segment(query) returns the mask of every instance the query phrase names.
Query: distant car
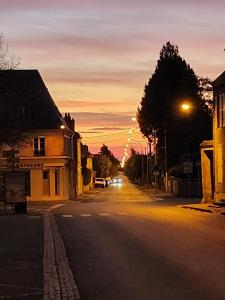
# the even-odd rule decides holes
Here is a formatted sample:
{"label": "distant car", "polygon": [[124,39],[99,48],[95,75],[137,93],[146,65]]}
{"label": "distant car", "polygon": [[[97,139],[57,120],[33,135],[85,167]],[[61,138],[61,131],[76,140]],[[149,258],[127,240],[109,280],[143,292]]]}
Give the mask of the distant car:
{"label": "distant car", "polygon": [[104,178],[96,178],[95,181],[95,187],[100,187],[105,188],[106,186],[106,182]]}
{"label": "distant car", "polygon": [[122,183],[122,180],[119,178],[114,178],[112,181],[113,184],[117,184]]}

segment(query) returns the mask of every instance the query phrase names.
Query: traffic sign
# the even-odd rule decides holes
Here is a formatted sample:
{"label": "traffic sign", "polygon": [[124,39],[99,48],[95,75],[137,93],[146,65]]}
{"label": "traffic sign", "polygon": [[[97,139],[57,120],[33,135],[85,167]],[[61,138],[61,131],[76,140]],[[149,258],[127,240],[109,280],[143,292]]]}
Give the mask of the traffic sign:
{"label": "traffic sign", "polygon": [[155,172],[159,172],[160,168],[159,165],[154,165],[153,168],[154,173]]}
{"label": "traffic sign", "polygon": [[153,171],[153,176],[159,176],[160,175],[159,171]]}
{"label": "traffic sign", "polygon": [[188,174],[194,173],[193,172],[193,162],[187,161],[188,162],[183,162],[183,173]]}

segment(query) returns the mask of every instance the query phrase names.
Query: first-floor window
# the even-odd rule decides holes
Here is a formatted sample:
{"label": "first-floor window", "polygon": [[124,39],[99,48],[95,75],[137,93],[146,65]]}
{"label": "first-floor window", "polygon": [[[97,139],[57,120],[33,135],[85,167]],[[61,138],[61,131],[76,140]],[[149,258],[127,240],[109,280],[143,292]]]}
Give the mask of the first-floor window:
{"label": "first-floor window", "polygon": [[225,95],[224,93],[219,95],[218,95],[216,99],[217,105],[217,127],[225,127]]}
{"label": "first-floor window", "polygon": [[34,156],[45,156],[45,137],[35,137],[34,140]]}

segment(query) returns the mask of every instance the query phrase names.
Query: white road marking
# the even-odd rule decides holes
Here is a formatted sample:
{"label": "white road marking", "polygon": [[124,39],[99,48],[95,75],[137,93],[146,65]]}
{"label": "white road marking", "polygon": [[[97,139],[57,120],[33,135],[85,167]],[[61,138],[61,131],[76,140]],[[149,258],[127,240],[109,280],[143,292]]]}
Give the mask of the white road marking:
{"label": "white road marking", "polygon": [[80,214],[81,217],[90,217],[92,215],[90,214]]}
{"label": "white road marking", "polygon": [[63,204],[57,204],[50,207],[45,211],[48,211],[49,212],[53,210],[66,205],[66,203],[61,203]]}
{"label": "white road marking", "polygon": [[111,214],[107,213],[99,213],[99,216],[109,216]]}
{"label": "white road marking", "polygon": [[62,217],[67,218],[72,218],[74,216],[72,215],[62,215]]}

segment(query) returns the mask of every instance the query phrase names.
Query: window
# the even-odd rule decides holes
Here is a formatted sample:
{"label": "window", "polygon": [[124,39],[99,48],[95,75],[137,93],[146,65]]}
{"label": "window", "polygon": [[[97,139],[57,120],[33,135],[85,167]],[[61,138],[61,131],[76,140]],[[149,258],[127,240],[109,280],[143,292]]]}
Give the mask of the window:
{"label": "window", "polygon": [[225,127],[225,94],[223,93],[216,97],[217,109],[217,127]]}
{"label": "window", "polygon": [[59,171],[57,168],[55,171],[55,195],[59,195]]}
{"label": "window", "polygon": [[43,173],[43,180],[47,180],[49,175],[48,176],[49,172],[46,170],[44,170]]}
{"label": "window", "polygon": [[43,179],[43,194],[47,196],[51,195],[50,194],[50,185],[49,174],[49,170],[43,170],[43,175],[42,173]]}
{"label": "window", "polygon": [[45,156],[45,137],[35,137],[34,140],[34,156]]}

